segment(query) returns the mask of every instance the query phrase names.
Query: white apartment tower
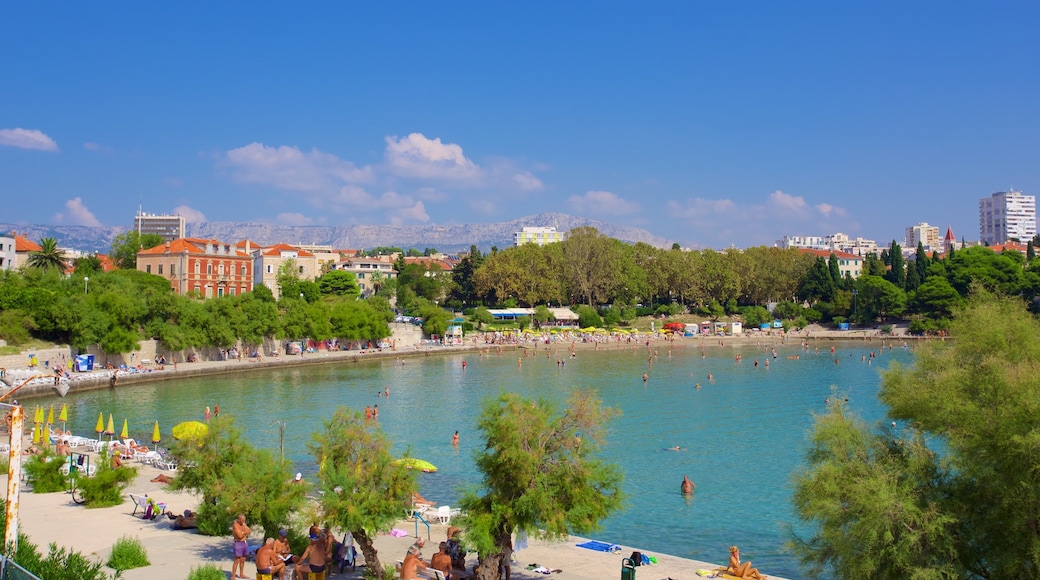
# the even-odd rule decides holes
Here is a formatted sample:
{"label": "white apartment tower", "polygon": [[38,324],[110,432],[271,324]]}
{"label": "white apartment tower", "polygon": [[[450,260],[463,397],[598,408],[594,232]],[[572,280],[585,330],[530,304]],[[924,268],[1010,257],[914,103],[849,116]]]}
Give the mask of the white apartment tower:
{"label": "white apartment tower", "polygon": [[1010,240],[1016,240],[1024,243],[1036,236],[1036,205],[1034,196],[1024,195],[1019,191],[1012,190],[1005,192],[996,192],[989,197],[980,199],[979,206],[980,242],[986,245],[1002,244]]}
{"label": "white apartment tower", "polygon": [[928,251],[937,251],[941,249],[938,226],[931,226],[927,223],[923,222],[906,229],[905,242],[905,248],[911,250],[915,250],[919,242],[922,244],[924,249]]}

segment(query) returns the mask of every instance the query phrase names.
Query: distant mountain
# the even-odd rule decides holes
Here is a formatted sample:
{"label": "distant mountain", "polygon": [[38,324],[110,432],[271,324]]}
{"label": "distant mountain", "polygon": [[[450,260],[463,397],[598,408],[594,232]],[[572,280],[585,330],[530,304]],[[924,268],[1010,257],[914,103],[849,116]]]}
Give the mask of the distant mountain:
{"label": "distant mountain", "polygon": [[[421,249],[433,248],[446,253],[466,250],[473,244],[485,251],[494,246],[505,248],[512,245],[514,233],[525,227],[555,227],[562,232],[581,226],[592,226],[607,236],[631,243],[642,242],[659,247],[667,247],[671,242],[642,229],[558,213],[544,213],[504,222],[481,224],[435,225],[357,225],[329,226],[287,226],[261,223],[209,222],[188,225],[187,236],[233,242],[245,239],[264,245],[277,243],[330,245],[339,249],[356,249],[390,246]],[[105,253],[109,250],[113,238],[130,227],[104,226],[98,227],[0,224],[0,233],[16,231],[35,241],[45,237],[54,237],[62,247]]]}

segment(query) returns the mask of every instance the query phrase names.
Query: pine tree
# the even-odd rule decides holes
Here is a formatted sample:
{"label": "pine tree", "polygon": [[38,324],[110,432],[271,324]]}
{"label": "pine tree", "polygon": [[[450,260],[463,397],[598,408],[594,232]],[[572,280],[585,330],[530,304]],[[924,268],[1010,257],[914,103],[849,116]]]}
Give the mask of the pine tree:
{"label": "pine tree", "polygon": [[916,271],[917,269],[919,283],[922,285],[927,278],[927,271],[930,261],[928,256],[924,249],[922,242],[919,241],[916,253],[917,257],[915,263]]}
{"label": "pine tree", "polygon": [[840,288],[842,284],[842,276],[840,271],[838,258],[834,252],[832,252],[829,257],[828,264],[831,277],[835,288]]}
{"label": "pine tree", "polygon": [[906,277],[905,262],[900,245],[893,240],[889,250],[889,263],[890,269],[884,277],[891,282],[898,288],[905,289],[906,285]]}

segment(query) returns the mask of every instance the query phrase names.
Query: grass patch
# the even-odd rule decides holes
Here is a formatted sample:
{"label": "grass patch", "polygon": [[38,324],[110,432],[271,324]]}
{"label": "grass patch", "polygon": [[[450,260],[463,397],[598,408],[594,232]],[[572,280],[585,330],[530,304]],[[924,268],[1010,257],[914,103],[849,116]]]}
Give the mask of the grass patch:
{"label": "grass patch", "polygon": [[123,536],[113,545],[110,557],[107,563],[109,567],[121,572],[125,570],[142,567],[150,565],[146,552],[139,539],[127,536]]}
{"label": "grass patch", "polygon": [[214,565],[210,564],[206,564],[201,566],[192,568],[186,580],[226,580],[226,576],[225,573]]}

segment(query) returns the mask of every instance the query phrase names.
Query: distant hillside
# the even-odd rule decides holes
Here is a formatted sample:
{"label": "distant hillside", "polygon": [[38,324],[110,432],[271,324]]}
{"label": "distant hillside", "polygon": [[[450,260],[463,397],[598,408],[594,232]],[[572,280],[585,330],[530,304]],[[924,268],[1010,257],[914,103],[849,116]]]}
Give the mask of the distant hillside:
{"label": "distant hillside", "polygon": [[[390,246],[422,249],[430,247],[445,252],[465,250],[474,244],[484,251],[494,246],[505,248],[512,244],[514,233],[524,226],[556,227],[562,232],[581,226],[592,226],[607,236],[631,243],[642,242],[659,247],[666,247],[670,242],[643,229],[625,226],[558,213],[545,213],[503,222],[480,224],[436,225],[400,225],[288,226],[261,223],[209,222],[188,225],[187,235],[231,242],[246,239],[263,245],[277,243],[330,245],[341,250]],[[56,237],[60,246],[89,251],[108,252],[115,236],[126,231],[130,226],[104,226],[98,227],[0,224],[0,232],[16,231],[35,241],[45,237]]]}

